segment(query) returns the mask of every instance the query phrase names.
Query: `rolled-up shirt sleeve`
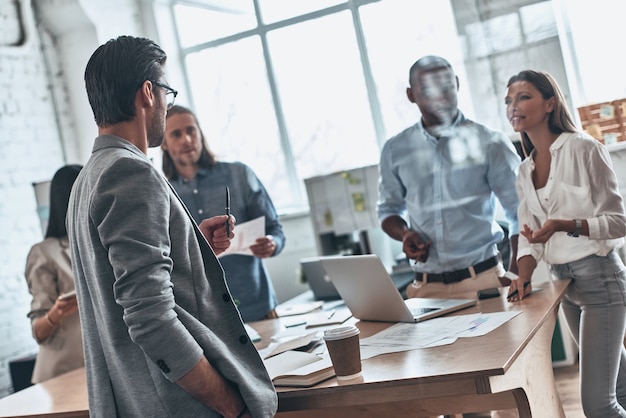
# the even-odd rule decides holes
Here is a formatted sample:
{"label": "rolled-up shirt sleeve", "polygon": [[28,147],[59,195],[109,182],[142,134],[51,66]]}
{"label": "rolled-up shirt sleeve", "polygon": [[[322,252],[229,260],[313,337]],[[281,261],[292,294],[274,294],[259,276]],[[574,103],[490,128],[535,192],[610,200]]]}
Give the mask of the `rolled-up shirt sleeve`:
{"label": "rolled-up shirt sleeve", "polygon": [[384,146],[381,155],[379,166],[379,177],[377,209],[377,218],[381,224],[387,217],[395,215],[400,216],[404,216],[406,209],[405,198],[406,194],[406,190],[402,182],[395,171],[392,162],[392,152],[391,147],[392,142],[388,141]]}
{"label": "rolled-up shirt sleeve", "polygon": [[595,216],[587,219],[589,227],[589,238],[598,240],[605,239],[614,239],[626,236],[626,218],[624,215],[624,208],[623,199],[619,191],[616,175],[612,167],[611,157],[605,147],[599,145],[592,148],[591,152],[589,152],[588,169],[588,173],[592,173],[589,177],[591,185],[590,189],[593,196]]}

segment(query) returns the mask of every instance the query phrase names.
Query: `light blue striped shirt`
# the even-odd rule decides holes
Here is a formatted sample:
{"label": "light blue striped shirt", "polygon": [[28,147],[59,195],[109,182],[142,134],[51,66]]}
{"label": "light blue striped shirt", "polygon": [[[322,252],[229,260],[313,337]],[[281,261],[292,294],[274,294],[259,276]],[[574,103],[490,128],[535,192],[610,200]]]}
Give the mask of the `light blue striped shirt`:
{"label": "light blue striped shirt", "polygon": [[443,133],[439,140],[426,132],[421,121],[388,140],[385,144],[381,153],[378,216],[380,222],[392,215],[402,216],[413,230],[417,231],[425,241],[432,240],[428,260],[416,263],[414,269],[420,272],[438,273],[466,268],[498,254],[497,244],[504,238],[504,233],[496,221],[496,198],[500,202],[509,225],[509,235],[519,234],[517,215],[518,199],[515,186],[515,181],[520,159],[512,143],[503,133],[495,131],[467,119],[460,111],[455,123]]}

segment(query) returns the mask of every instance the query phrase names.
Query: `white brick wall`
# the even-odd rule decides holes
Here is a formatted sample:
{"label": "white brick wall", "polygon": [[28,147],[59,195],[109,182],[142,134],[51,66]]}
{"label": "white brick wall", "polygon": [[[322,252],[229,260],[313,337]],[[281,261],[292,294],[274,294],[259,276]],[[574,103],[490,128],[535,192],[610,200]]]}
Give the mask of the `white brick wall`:
{"label": "white brick wall", "polygon": [[[97,132],[86,98],[82,73],[88,57],[98,45],[116,35],[140,33],[140,10],[135,1],[121,0],[100,0],[83,4],[77,0],[52,1],[48,0],[0,0],[0,150],[0,398],[13,392],[9,372],[9,364],[11,360],[36,353],[38,348],[31,335],[30,324],[26,316],[30,306],[30,298],[24,276],[26,257],[31,246],[43,239],[32,183],[50,179],[58,168],[67,163],[84,163],[91,152],[92,141]],[[85,16],[85,5],[100,27],[103,39],[96,39],[97,27]],[[22,38],[26,39],[26,45],[13,47]],[[40,32],[35,27],[34,10],[36,14]],[[23,8],[22,13],[16,11],[19,3]],[[25,20],[21,23],[17,20],[21,17]]]}
{"label": "white brick wall", "polygon": [[[9,371],[9,360],[36,353],[38,347],[31,336],[30,323],[26,317],[30,305],[30,298],[24,278],[25,260],[30,247],[43,237],[36,209],[36,205],[32,182],[50,179],[56,170],[64,163],[52,101],[44,64],[37,40],[32,39],[25,47],[0,47],[0,132],[0,397],[12,393]],[[0,21],[4,22],[8,19],[16,19],[16,15],[11,13],[1,14],[7,10],[0,7]]]}

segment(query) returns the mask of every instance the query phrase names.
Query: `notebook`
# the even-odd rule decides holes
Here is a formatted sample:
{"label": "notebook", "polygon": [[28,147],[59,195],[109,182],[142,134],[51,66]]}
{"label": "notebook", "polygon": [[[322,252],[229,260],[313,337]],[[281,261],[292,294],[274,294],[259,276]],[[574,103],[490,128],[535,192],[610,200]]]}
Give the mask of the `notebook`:
{"label": "notebook", "polygon": [[[333,258],[338,256],[307,257],[300,259],[301,272],[313,293],[315,299],[324,301],[342,299],[335,286],[329,277],[321,263],[321,260],[328,257]],[[414,273],[411,270],[407,271],[401,271],[392,273],[391,278],[396,289],[402,291],[413,281]]]}
{"label": "notebook", "polygon": [[328,355],[324,356],[318,356],[311,353],[295,351],[285,351],[285,352],[263,360],[269,375],[275,386],[285,386],[308,387],[312,386],[319,382],[335,376],[334,368]]}
{"label": "notebook", "polygon": [[364,255],[325,257],[321,259],[321,263],[347,306],[355,317],[361,320],[393,322],[419,322],[475,305],[477,299],[451,299],[413,298],[404,300],[398,291],[381,260],[375,254]]}

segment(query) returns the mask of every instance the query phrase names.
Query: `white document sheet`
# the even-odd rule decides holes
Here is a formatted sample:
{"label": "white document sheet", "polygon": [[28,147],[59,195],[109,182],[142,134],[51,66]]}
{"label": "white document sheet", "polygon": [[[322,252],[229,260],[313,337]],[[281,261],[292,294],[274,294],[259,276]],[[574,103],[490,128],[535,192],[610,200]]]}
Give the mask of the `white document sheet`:
{"label": "white document sheet", "polygon": [[233,231],[234,236],[228,249],[217,256],[219,258],[232,254],[253,255],[253,254],[249,247],[255,243],[257,239],[265,236],[265,217],[262,216],[250,221],[239,224],[235,224],[235,227]]}
{"label": "white document sheet", "polygon": [[360,340],[362,359],[370,358],[381,354],[452,344],[460,337],[471,337],[484,335],[521,313],[523,311],[506,311],[508,312],[482,313],[435,318],[419,323],[398,323],[370,337]]}

